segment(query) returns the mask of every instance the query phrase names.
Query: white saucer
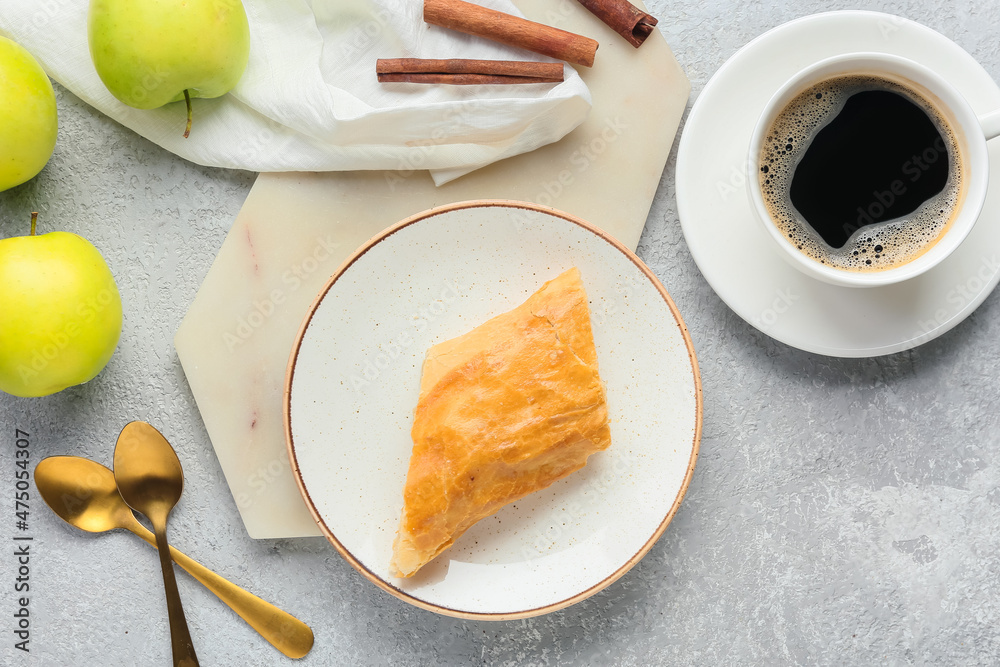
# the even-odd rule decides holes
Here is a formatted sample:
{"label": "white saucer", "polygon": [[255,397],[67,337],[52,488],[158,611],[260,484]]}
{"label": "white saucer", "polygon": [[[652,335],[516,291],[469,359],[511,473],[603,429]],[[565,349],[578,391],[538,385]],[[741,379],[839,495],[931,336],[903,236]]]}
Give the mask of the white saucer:
{"label": "white saucer", "polygon": [[941,34],[904,18],[874,12],[844,11],[813,15],[784,24],[753,40],[725,63],[704,88],[690,112],[679,147],[676,174],[678,210],[685,239],[702,274],[725,303],[749,323],[775,339],[802,350],[839,357],[867,357],[903,351],[942,335],[967,317],[986,298],[1000,280],[1000,170],[1000,140],[990,142],[990,190],[979,222],[961,247],[938,267],[903,284],[869,289],[835,287],[807,277],[781,258],[754,218],[746,189],[746,157],[752,129],[766,102],[787,78],[815,61],[845,52],[874,51],[896,54],[924,64],[943,75],[964,94],[977,114],[1000,108],[1000,89],[987,73],[967,52]]}

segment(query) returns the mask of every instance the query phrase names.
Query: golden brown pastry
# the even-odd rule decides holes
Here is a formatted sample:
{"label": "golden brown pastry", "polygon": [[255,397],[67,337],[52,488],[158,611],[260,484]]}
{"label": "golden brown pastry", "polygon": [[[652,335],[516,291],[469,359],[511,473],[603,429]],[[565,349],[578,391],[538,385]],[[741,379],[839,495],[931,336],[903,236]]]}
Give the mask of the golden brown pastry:
{"label": "golden brown pastry", "polygon": [[451,545],[472,525],[510,503],[543,488],[583,467],[591,454],[606,449],[610,443],[605,392],[599,376],[586,293],[575,267],[546,284],[519,307],[490,320],[462,336],[431,347],[424,362],[420,394],[411,434],[414,443],[404,490],[404,505],[390,568],[396,576],[408,577]]}

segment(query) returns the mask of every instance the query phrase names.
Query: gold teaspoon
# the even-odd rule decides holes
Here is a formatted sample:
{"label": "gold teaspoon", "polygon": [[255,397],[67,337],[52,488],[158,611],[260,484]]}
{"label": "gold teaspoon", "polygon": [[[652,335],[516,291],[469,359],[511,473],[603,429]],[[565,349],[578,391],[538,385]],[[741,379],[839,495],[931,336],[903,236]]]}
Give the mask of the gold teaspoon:
{"label": "gold teaspoon", "polygon": [[183,494],[183,472],[177,455],[165,438],[153,427],[145,422],[133,421],[125,426],[116,443],[113,469],[118,489],[126,504],[150,520],[156,540],[165,589],[171,635],[172,654],[175,667],[197,667],[198,661],[187,624],[177,586],[166,533],[168,515]]}
{"label": "gold teaspoon", "polygon": [[[36,485],[45,501],[55,514],[71,525],[90,533],[101,533],[120,528],[130,531],[156,548],[155,536],[138,521],[121,497],[112,470],[92,460],[71,456],[57,456],[44,459],[36,466],[34,476]],[[170,546],[172,559],[218,597],[282,653],[291,658],[301,658],[311,650],[314,640],[313,631],[302,621],[234,584]]]}

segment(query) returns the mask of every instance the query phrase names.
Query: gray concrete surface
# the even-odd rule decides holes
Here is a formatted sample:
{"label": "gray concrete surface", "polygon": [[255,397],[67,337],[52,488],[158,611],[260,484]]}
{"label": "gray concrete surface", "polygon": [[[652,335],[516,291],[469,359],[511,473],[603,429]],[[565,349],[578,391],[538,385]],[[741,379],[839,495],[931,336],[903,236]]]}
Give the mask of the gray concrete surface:
{"label": "gray concrete surface", "polygon": [[[88,536],[60,523],[33,493],[29,531],[16,530],[13,504],[15,428],[30,432],[32,464],[48,454],[74,453],[110,464],[116,433],[132,418],[159,425],[178,449],[187,476],[186,495],[170,520],[172,543],[219,572],[306,620],[316,629],[316,647],[303,665],[892,664],[990,665],[1000,663],[1000,381],[1000,302],[995,294],[951,333],[910,352],[869,360],[834,360],[793,350],[752,329],[725,306],[701,277],[682,239],[674,200],[673,157],[665,171],[638,251],[671,291],[696,341],[704,381],[705,427],[700,458],[688,496],[664,536],[641,563],[613,586],[568,610],[525,621],[491,623],[454,620],[410,607],[368,584],[322,540],[254,542],[245,535],[170,341],[255,177],[187,164],[105,118],[59,89],[60,135],[54,159],[35,181],[0,195],[0,236],[23,233],[31,210],[41,210],[41,228],[77,231],[102,248],[121,285],[127,318],[122,343],[110,366],[95,381],[46,399],[0,399],[0,549],[0,663],[12,665],[114,665],[169,664],[168,630],[155,552],[126,533]],[[651,0],[649,6],[693,84],[693,99],[724,60],[757,34],[796,16],[857,5],[839,1],[674,3]],[[267,665],[287,662],[198,584],[182,573],[177,577],[203,665]],[[1000,80],[1000,9],[980,1],[886,0],[865,5],[921,21],[957,41]],[[31,535],[30,654],[14,650],[14,535]]]}

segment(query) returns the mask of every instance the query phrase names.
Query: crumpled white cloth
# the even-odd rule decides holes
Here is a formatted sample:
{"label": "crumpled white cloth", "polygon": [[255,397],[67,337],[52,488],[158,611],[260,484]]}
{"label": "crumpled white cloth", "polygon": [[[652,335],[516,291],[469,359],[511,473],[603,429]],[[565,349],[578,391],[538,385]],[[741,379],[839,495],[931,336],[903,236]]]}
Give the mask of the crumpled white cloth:
{"label": "crumpled white cloth", "polygon": [[[244,76],[231,93],[212,100],[195,99],[192,135],[184,140],[185,111],[183,102],[152,110],[136,110],[121,103],[108,92],[93,67],[87,41],[87,0],[1,0],[0,33],[27,48],[55,80],[94,107],[171,152],[202,165],[261,171],[323,171],[376,169],[430,169],[438,184],[500,159],[526,152],[561,138],[584,120],[591,106],[590,93],[574,69],[565,66],[566,80],[560,84],[460,86],[377,83],[375,59],[405,57],[552,60],[548,58],[426,24],[422,18],[423,0],[243,0],[251,30],[250,62]],[[476,0],[486,7],[521,15],[509,0]]]}

